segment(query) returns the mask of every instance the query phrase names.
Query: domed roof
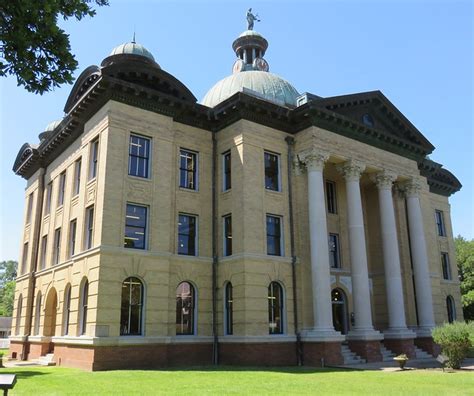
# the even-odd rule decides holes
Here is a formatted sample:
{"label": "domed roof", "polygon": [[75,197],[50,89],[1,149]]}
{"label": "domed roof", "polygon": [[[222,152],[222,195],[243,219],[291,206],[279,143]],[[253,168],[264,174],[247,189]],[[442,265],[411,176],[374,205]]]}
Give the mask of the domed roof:
{"label": "domed roof", "polygon": [[239,38],[244,37],[251,36],[255,36],[263,38],[263,36],[259,33],[254,30],[247,30],[243,32],[239,35]]}
{"label": "domed roof", "polygon": [[38,135],[40,141],[44,140],[51,132],[55,130],[58,125],[62,122],[62,119],[61,119],[50,122],[46,127],[45,130]]}
{"label": "domed roof", "polygon": [[236,73],[223,79],[214,85],[208,92],[202,100],[202,104],[209,107],[214,107],[237,92],[241,92],[247,90],[253,91],[256,95],[264,99],[277,104],[292,107],[296,107],[297,103],[296,99],[299,95],[296,89],[288,82],[282,78],[272,73],[268,72],[254,70],[244,71],[245,72]]}
{"label": "domed roof", "polygon": [[133,55],[138,55],[146,57],[155,62],[155,60],[151,52],[147,50],[144,46],[133,41],[131,42],[122,44],[118,46],[113,49],[109,56],[126,54]]}

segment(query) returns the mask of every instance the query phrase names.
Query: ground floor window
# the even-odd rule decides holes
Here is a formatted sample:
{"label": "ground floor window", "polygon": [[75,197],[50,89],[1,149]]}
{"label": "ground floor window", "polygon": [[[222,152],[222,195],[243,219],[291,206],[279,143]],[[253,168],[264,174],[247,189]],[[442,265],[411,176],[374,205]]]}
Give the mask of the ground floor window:
{"label": "ground floor window", "polygon": [[226,285],[225,290],[225,334],[230,335],[234,334],[233,333],[233,288],[232,283],[228,282]]}
{"label": "ground floor window", "polygon": [[88,303],[89,285],[88,280],[85,280],[85,281],[82,288],[80,310],[80,319],[81,317],[80,326],[80,335],[82,335],[86,334],[87,324]]}
{"label": "ground floor window", "polygon": [[454,300],[452,296],[447,296],[446,301],[447,310],[448,322],[451,323],[455,321],[456,319],[456,313]]}
{"label": "ground floor window", "polygon": [[142,335],[142,317],[143,295],[143,284],[137,277],[129,277],[123,282],[122,287],[121,310],[120,333],[122,335]]}
{"label": "ground floor window", "polygon": [[269,334],[283,334],[283,291],[281,285],[277,282],[271,282],[268,288],[268,303],[269,325]]}
{"label": "ground floor window", "polygon": [[194,335],[195,310],[195,291],[193,286],[188,282],[183,282],[178,285],[176,293],[176,335]]}

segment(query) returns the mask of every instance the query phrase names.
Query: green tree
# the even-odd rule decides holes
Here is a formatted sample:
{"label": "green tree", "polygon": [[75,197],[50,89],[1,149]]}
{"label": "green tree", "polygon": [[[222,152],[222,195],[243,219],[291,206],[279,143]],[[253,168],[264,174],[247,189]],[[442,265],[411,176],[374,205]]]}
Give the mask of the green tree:
{"label": "green tree", "polygon": [[15,287],[15,279],[17,275],[18,262],[10,260],[0,262],[0,316],[12,316],[13,310],[14,297]]}
{"label": "green tree", "polygon": [[64,83],[73,83],[73,73],[79,64],[71,52],[69,37],[64,31],[58,27],[58,16],[66,20],[71,17],[80,20],[86,16],[94,16],[96,12],[89,4],[94,3],[100,6],[108,5],[108,0],[0,0],[0,40],[1,44],[0,65],[0,76],[16,75],[18,85],[23,85],[28,91],[41,94]]}
{"label": "green tree", "polygon": [[459,275],[461,282],[461,289],[463,309],[465,320],[474,320],[474,240],[467,240],[460,235],[455,238],[455,243]]}

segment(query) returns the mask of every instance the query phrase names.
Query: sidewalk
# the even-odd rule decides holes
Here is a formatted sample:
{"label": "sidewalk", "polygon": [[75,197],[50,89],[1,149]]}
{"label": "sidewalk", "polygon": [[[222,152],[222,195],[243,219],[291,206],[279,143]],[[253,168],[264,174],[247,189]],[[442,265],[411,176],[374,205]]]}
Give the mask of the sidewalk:
{"label": "sidewalk", "polygon": [[[398,363],[394,361],[387,362],[378,362],[352,365],[336,366],[342,368],[360,370],[371,370],[394,371],[402,371],[399,367]],[[405,367],[405,370],[422,369],[436,369],[443,370],[441,365],[434,357],[429,359],[412,359],[408,361]],[[461,370],[470,370],[474,371],[474,358],[469,358],[464,360],[461,366]],[[447,368],[446,370],[451,370]]]}

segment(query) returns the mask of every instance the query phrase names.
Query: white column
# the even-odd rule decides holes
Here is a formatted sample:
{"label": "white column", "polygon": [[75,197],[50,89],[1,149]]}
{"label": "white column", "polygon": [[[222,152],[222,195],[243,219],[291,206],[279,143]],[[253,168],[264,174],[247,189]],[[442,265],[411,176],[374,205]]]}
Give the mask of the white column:
{"label": "white column", "polygon": [[375,182],[378,189],[380,217],[381,231],[384,265],[387,302],[389,317],[389,329],[384,331],[384,338],[414,338],[415,334],[406,328],[406,322],[403,291],[397,233],[392,193],[392,187],[393,183],[396,179],[396,175],[388,172],[382,172],[375,175]]}
{"label": "white column", "polygon": [[324,188],[323,170],[325,161],[329,158],[328,154],[313,149],[298,155],[299,158],[306,166],[308,181],[309,230],[310,238],[311,266],[311,275],[313,294],[313,302],[314,328],[305,335],[313,338],[330,339],[336,340],[345,338],[333,329],[332,312],[329,258],[328,237]]}
{"label": "white column", "polygon": [[435,326],[433,308],[433,304],[431,282],[423,222],[422,214],[419,196],[420,186],[416,181],[405,182],[405,188],[410,238],[410,245],[412,256],[416,293],[417,308],[419,327],[417,334],[420,336],[431,336],[431,331]]}
{"label": "white column", "polygon": [[363,214],[360,189],[360,178],[362,173],[366,166],[356,161],[349,161],[337,167],[338,171],[344,176],[346,183],[346,194],[347,200],[348,224],[352,281],[353,295],[353,301],[355,320],[355,325],[348,335],[348,339],[382,339],[381,334],[373,329],[371,307],[370,293],[366,247]]}

